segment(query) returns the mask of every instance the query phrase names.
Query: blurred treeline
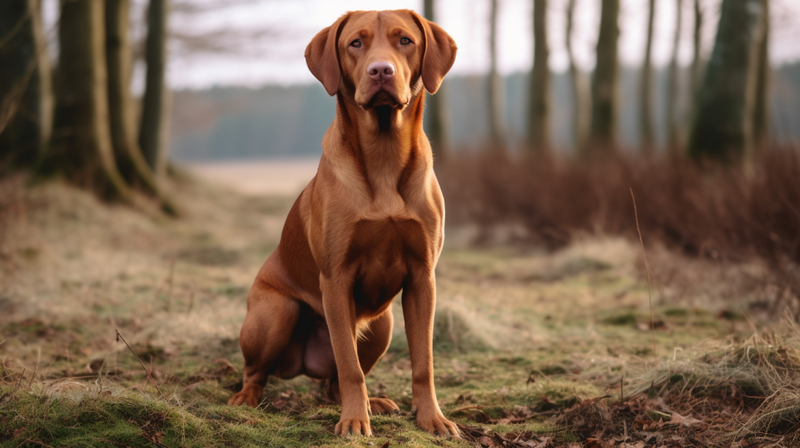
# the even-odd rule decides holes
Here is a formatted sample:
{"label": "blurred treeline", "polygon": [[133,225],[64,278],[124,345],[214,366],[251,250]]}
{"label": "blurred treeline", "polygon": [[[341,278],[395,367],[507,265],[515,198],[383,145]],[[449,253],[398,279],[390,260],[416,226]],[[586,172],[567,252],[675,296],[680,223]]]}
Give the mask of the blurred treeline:
{"label": "blurred treeline", "polygon": [[[656,71],[651,61],[655,0],[650,0],[643,66],[621,68],[618,56],[619,37],[624,20],[619,0],[603,0],[596,48],[597,64],[593,73],[584,73],[574,61],[571,38],[576,1],[533,0],[534,64],[530,72],[499,76],[496,65],[497,0],[487,0],[491,5],[489,46],[491,65],[487,76],[448,76],[444,91],[428,100],[426,129],[441,162],[449,151],[471,148],[540,154],[555,151],[585,156],[622,148],[646,155],[657,153],[686,154],[689,150],[698,159],[748,158],[770,144],[790,144],[800,140],[800,129],[792,125],[800,116],[800,63],[771,68],[769,60],[770,24],[770,0],[723,1],[715,6],[699,0],[674,0],[677,12],[670,65]],[[260,89],[226,88],[177,92],[173,134],[172,155],[180,159],[221,159],[319,154],[319,141],[334,113],[334,105],[317,85],[285,87],[267,86]],[[564,27],[570,64],[568,72],[554,74],[549,68],[548,27]],[[681,36],[692,36],[693,59],[689,67],[681,67],[677,60]],[[709,61],[702,57],[702,29],[715,26],[717,33]],[[544,20],[551,8],[565,8],[565,24]],[[681,30],[682,14],[692,12],[692,30]],[[424,13],[434,21],[435,1],[424,1]],[[712,23],[707,17],[719,16],[719,23]],[[711,7],[720,7],[719,14],[711,14]]]}
{"label": "blurred treeline", "polygon": [[[201,90],[182,90],[174,92],[170,156],[178,161],[264,158],[311,157],[321,154],[320,142],[335,113],[335,105],[321,87],[316,85],[266,86],[260,88],[218,87]],[[447,138],[455,151],[465,150],[474,152],[485,148],[489,136],[488,101],[485,91],[486,77],[450,75],[446,79],[448,93],[446,100],[450,122]],[[774,143],[787,144],[800,141],[800,126],[793,124],[800,120],[800,62],[775,68],[771,93],[770,137]],[[552,138],[553,150],[559,153],[571,153],[575,145],[573,125],[574,110],[569,73],[552,73]],[[637,92],[638,68],[622,67],[620,75],[620,101],[619,144],[627,152],[637,152],[640,139]],[[504,77],[509,147],[520,148],[525,144],[528,73],[516,73]],[[666,69],[654,70],[654,140],[657,147],[663,148],[667,143],[666,109],[668,74]],[[683,109],[689,107],[691,98],[681,97],[678,105]],[[429,117],[426,117],[426,131],[431,138]],[[685,80],[688,69],[682,68],[680,72]]]}

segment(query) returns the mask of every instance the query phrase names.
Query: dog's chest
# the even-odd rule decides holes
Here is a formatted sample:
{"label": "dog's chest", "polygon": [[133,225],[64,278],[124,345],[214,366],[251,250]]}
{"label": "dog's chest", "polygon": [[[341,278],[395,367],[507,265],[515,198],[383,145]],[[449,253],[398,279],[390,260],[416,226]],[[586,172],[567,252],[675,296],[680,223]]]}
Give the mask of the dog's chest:
{"label": "dog's chest", "polygon": [[383,311],[393,298],[400,290],[409,272],[410,268],[426,259],[426,250],[425,233],[420,222],[413,219],[390,217],[372,220],[364,219],[357,222],[353,229],[346,257],[346,263],[355,269],[353,292],[358,314],[377,314]]}

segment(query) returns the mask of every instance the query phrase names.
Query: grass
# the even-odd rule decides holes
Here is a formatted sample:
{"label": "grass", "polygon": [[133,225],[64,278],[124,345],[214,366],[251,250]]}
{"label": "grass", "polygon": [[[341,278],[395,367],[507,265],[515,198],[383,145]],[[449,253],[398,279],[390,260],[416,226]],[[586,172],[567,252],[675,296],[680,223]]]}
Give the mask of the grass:
{"label": "grass", "polygon": [[[242,358],[236,337],[245,313],[245,294],[260,264],[273,249],[292,198],[251,198],[180,177],[171,187],[186,216],[177,222],[98,203],[89,195],[57,183],[24,190],[21,183],[0,185],[13,191],[13,207],[5,207],[0,254],[0,303],[7,312],[0,315],[0,446],[286,446],[579,446],[596,437],[610,447],[658,439],[668,446],[793,443],[800,413],[797,329],[789,317],[779,326],[761,308],[751,280],[763,273],[758,264],[718,265],[648,245],[648,257],[653,274],[656,353],[652,349],[647,286],[636,241],[605,237],[580,238],[557,252],[507,246],[475,248],[450,238],[437,270],[438,301],[434,344],[437,393],[443,412],[461,425],[465,440],[440,440],[416,429],[411,412],[411,372],[400,307],[395,303],[396,326],[391,347],[366,380],[370,395],[387,394],[401,406],[401,415],[372,417],[375,438],[340,439],[332,434],[340,410],[326,400],[322,385],[303,377],[287,381],[269,380],[267,397],[258,410],[223,405],[241,384]],[[124,336],[164,392],[162,398],[124,343],[115,341],[115,328]]]}

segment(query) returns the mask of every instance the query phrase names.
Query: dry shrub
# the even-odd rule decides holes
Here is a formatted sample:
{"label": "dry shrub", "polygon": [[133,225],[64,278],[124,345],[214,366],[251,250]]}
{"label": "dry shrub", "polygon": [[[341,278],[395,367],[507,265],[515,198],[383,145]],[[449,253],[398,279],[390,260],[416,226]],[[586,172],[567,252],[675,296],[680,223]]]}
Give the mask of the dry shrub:
{"label": "dry shrub", "polygon": [[477,244],[490,242],[494,230],[510,224],[522,225],[527,231],[526,240],[553,249],[563,247],[579,234],[608,234],[636,238],[636,226],[629,188],[635,192],[641,230],[646,240],[655,240],[694,256],[740,262],[758,256],[770,265],[783,291],[778,295],[783,304],[794,306],[794,314],[800,314],[800,230],[800,152],[773,148],[747,167],[700,166],[682,158],[659,158],[647,159],[621,155],[600,160],[580,161],[559,157],[531,159],[483,154],[462,156],[437,169],[447,205],[449,225],[477,225],[479,229]]}

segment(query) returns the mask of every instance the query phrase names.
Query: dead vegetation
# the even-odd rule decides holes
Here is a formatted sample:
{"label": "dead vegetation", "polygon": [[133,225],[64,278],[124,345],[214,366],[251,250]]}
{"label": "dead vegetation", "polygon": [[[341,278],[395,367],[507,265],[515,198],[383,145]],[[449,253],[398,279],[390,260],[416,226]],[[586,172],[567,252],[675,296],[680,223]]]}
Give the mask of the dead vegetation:
{"label": "dead vegetation", "polygon": [[779,289],[773,308],[780,315],[788,306],[797,319],[800,314],[800,207],[800,189],[796,187],[800,174],[800,153],[794,150],[773,149],[745,168],[709,166],[701,167],[683,158],[641,158],[618,156],[586,163],[564,158],[520,159],[510,156],[466,155],[450,161],[442,169],[439,176],[447,202],[449,225],[477,225],[474,243],[487,245],[498,241],[533,243],[553,249],[563,247],[581,235],[620,235],[635,240],[637,235],[629,189],[636,193],[641,231],[646,241],[656,241],[690,256],[734,263],[759,259],[770,267],[771,282]]}

